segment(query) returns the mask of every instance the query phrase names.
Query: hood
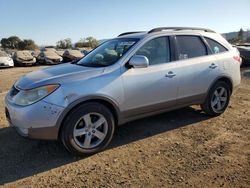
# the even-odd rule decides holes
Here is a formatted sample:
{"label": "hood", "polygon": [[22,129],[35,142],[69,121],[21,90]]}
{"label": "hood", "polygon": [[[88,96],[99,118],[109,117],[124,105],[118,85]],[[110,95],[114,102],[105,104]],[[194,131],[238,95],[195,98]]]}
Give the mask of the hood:
{"label": "hood", "polygon": [[34,59],[33,55],[32,57],[18,57],[14,58],[17,60],[24,61],[30,61]]}
{"label": "hood", "polygon": [[0,57],[0,63],[2,61],[6,62],[11,61],[13,61],[13,59],[9,57]]}
{"label": "hood", "polygon": [[70,81],[80,79],[87,79],[95,76],[101,74],[104,70],[104,68],[100,68],[86,67],[73,64],[69,63],[65,63],[67,64],[58,65],[51,67],[32,72],[24,76],[19,80],[14,85],[21,89],[26,90],[42,86],[42,85],[53,84],[57,83],[62,84],[68,81]]}
{"label": "hood", "polygon": [[58,55],[46,55],[45,58],[52,60],[61,60],[63,58]]}
{"label": "hood", "polygon": [[48,59],[55,60],[61,59],[62,57],[55,53],[56,52],[50,51],[45,51],[44,53],[44,57]]}
{"label": "hood", "polygon": [[25,61],[29,61],[34,59],[34,58],[31,54],[31,52],[25,51],[17,51],[15,54],[15,59],[17,59]]}

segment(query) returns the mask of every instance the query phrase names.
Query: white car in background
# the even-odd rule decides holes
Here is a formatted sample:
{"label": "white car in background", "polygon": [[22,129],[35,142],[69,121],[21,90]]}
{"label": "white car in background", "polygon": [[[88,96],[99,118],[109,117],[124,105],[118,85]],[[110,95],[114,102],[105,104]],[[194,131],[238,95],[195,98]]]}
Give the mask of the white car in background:
{"label": "white car in background", "polygon": [[3,51],[0,51],[0,67],[13,67],[14,65],[13,59],[12,59],[10,55]]}

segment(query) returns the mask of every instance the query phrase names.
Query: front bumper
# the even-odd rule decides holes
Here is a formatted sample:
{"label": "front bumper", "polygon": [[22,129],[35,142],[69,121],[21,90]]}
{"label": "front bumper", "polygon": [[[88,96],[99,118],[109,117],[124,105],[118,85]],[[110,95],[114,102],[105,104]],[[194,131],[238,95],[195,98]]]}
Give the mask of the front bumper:
{"label": "front bumper", "polygon": [[16,62],[20,65],[31,65],[36,63],[36,59],[35,58],[31,60],[24,60],[16,59]]}
{"label": "front bumper", "polygon": [[59,106],[48,103],[42,100],[34,104],[24,107],[16,105],[10,102],[6,96],[5,101],[5,106],[6,104],[5,111],[6,117],[11,127],[14,127],[21,136],[38,139],[42,139],[53,140],[57,139],[58,135],[59,127],[56,123],[64,108]]}
{"label": "front bumper", "polygon": [[3,68],[9,67],[13,67],[13,65],[0,64],[0,67]]}
{"label": "front bumper", "polygon": [[11,63],[0,62],[0,67],[13,67],[14,65],[12,61],[12,63],[10,62]]}
{"label": "front bumper", "polygon": [[63,60],[59,59],[45,59],[45,64],[50,64],[48,65],[52,64],[50,65],[57,64],[61,63],[61,61]]}

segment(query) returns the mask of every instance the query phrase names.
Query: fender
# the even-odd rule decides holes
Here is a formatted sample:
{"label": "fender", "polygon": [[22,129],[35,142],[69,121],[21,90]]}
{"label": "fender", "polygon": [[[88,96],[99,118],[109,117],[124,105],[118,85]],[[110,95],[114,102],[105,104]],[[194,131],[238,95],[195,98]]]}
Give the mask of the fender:
{"label": "fender", "polygon": [[233,83],[232,79],[228,76],[227,75],[224,75],[217,77],[210,85],[208,88],[208,90],[207,90],[205,99],[206,99],[209,92],[213,85],[219,80],[223,80],[224,79],[230,82],[231,86],[230,84],[231,90],[231,95],[232,93],[233,87]]}
{"label": "fender", "polygon": [[72,110],[77,106],[85,102],[92,101],[102,101],[107,103],[112,106],[115,111],[115,115],[118,122],[119,122],[121,115],[121,114],[120,110],[118,106],[119,106],[116,101],[107,96],[103,95],[90,95],[92,96],[87,96],[80,98],[73,102],[68,105],[60,115],[58,119],[55,127],[57,130],[57,137],[58,139],[60,129],[63,122],[65,118],[71,110]]}

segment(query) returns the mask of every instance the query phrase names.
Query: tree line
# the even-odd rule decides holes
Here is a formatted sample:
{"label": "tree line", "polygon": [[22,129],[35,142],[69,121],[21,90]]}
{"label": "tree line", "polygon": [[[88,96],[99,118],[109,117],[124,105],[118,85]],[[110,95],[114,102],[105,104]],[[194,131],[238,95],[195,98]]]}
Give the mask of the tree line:
{"label": "tree line", "polygon": [[244,35],[245,31],[241,28],[238,33],[237,37],[235,37],[231,39],[230,39],[227,41],[233,44],[240,43],[250,43],[250,37],[244,37]]}
{"label": "tree line", "polygon": [[[84,48],[82,47],[89,48],[94,48],[98,46],[99,44],[97,40],[93,37],[88,37],[83,39],[82,39],[75,43],[74,46],[77,48]],[[70,38],[66,38],[68,39],[64,39],[57,42],[56,45],[57,48],[65,49],[72,48],[73,46],[72,42]]]}
{"label": "tree line", "polygon": [[[26,50],[32,50],[39,49],[38,45],[32,40],[30,39],[26,39],[22,40],[18,37],[16,36],[12,36],[8,38],[2,38],[1,41],[1,47],[5,49],[9,49]],[[74,47],[81,48],[85,47],[88,48],[94,48],[99,45],[98,41],[93,37],[88,37],[83,39],[82,39],[77,42],[74,44],[73,44],[71,39],[69,38],[64,39],[60,40],[56,43],[56,48],[65,49],[70,49]]]}
{"label": "tree line", "polygon": [[26,39],[22,40],[18,37],[16,36],[12,36],[8,38],[2,38],[1,40],[1,44],[2,48],[9,49],[27,50],[31,50],[38,49],[38,47],[33,40],[29,39]]}

